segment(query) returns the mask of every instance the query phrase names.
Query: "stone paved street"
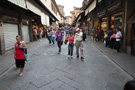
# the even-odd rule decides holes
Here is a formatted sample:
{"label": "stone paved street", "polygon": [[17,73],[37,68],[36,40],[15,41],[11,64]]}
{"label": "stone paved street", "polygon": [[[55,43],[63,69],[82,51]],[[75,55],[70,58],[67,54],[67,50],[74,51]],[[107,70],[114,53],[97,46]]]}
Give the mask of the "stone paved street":
{"label": "stone paved street", "polygon": [[[62,53],[58,55],[58,49],[56,44],[54,45],[49,46],[48,44],[48,40],[47,39],[43,39],[43,41],[39,42],[39,47],[35,47],[29,55],[30,55],[30,59],[26,64],[24,72],[24,75],[21,77],[19,77],[19,69],[16,69],[15,65],[11,66],[5,73],[0,76],[0,90],[123,90],[124,85],[128,80],[132,80],[133,78],[116,64],[109,58],[95,47],[91,41],[88,40],[82,44],[84,44],[84,61],[79,60],[81,59],[76,59],[75,51],[75,47],[74,50],[74,57],[72,58],[67,58],[67,45],[63,45],[62,48]],[[37,46],[37,43],[35,43],[35,46]]]}

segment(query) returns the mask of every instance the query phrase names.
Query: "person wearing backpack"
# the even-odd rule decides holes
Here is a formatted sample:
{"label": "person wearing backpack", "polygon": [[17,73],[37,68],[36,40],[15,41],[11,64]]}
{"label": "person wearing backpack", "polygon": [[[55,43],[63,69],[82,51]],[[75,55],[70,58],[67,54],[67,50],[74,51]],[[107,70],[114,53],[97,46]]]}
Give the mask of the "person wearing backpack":
{"label": "person wearing backpack", "polygon": [[14,53],[15,63],[17,68],[20,68],[20,75],[18,76],[22,76],[23,74],[23,72],[25,64],[25,60],[26,60],[25,56],[23,52],[23,49],[27,49],[27,47],[25,43],[23,42],[25,41],[22,41],[20,36],[19,35],[17,36],[16,37],[17,42],[15,44],[15,48]]}

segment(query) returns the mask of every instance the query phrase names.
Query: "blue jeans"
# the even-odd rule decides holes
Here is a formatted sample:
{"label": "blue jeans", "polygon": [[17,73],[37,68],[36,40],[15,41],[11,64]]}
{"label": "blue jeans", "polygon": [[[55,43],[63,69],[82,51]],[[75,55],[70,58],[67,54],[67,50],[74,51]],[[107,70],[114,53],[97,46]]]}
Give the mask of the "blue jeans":
{"label": "blue jeans", "polygon": [[73,55],[73,47],[74,47],[73,43],[71,44],[69,44],[68,47],[68,55],[74,56]]}
{"label": "blue jeans", "polygon": [[52,41],[54,45],[55,43],[55,37],[52,37]]}
{"label": "blue jeans", "polygon": [[52,38],[52,36],[48,36],[49,42],[49,44],[51,44]]}

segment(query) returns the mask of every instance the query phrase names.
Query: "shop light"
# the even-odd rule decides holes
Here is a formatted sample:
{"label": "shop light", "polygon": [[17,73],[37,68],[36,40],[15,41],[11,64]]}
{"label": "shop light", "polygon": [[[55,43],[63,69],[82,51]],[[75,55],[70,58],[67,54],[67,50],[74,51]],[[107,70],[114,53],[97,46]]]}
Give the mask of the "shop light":
{"label": "shop light", "polygon": [[112,15],[111,20],[114,21],[115,19],[114,15],[113,17]]}

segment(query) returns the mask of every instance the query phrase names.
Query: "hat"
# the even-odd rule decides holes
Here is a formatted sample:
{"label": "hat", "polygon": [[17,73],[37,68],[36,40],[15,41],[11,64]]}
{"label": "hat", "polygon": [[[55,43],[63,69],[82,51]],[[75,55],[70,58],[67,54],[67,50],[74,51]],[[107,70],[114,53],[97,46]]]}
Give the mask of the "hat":
{"label": "hat", "polygon": [[79,31],[81,29],[77,28],[76,31]]}

